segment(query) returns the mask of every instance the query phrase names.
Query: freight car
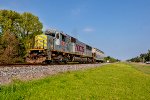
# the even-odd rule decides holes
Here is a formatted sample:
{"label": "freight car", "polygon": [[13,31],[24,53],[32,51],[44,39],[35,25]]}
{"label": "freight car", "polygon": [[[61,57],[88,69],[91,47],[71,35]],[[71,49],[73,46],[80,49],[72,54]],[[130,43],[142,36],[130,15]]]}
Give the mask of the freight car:
{"label": "freight car", "polygon": [[89,63],[91,63],[103,61],[104,54],[105,53],[101,51],[86,44],[73,37],[58,31],[54,30],[47,30],[46,29],[45,34],[39,35],[36,36],[35,39],[33,47],[30,49],[27,57],[26,61],[30,63],[41,63],[62,62],[66,63],[69,62]]}
{"label": "freight car", "polygon": [[96,48],[92,48],[92,52],[94,56],[95,61],[98,62],[104,62],[104,56],[105,58],[104,52]]}

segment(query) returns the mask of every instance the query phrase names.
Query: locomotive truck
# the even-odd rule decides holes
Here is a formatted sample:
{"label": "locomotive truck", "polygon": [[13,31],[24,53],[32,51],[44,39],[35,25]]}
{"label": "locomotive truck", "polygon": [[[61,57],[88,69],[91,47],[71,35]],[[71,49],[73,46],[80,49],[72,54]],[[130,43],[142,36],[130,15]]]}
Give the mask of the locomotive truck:
{"label": "locomotive truck", "polygon": [[65,62],[63,63],[71,62],[88,63],[103,62],[104,54],[104,52],[96,48],[94,48],[88,45],[69,35],[59,31],[50,29],[45,31],[45,34],[39,35],[36,36],[33,44],[34,44],[30,50],[29,48],[29,52],[26,61],[30,63],[44,63],[61,62]]}

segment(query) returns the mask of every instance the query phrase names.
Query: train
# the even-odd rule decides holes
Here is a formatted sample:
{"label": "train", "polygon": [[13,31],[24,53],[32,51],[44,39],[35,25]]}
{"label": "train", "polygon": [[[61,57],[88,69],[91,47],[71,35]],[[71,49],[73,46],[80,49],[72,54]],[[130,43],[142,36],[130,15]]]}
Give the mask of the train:
{"label": "train", "polygon": [[103,62],[104,60],[105,55],[104,52],[98,49],[88,45],[69,35],[64,33],[64,32],[59,31],[51,29],[49,29],[44,32],[46,34],[43,34],[35,36],[35,38],[32,44],[35,44],[31,46],[33,47],[29,49],[27,59],[26,57],[26,62],[31,63],[52,63],[56,62],[60,63],[61,62],[66,63],[71,62],[86,63],[90,63]]}

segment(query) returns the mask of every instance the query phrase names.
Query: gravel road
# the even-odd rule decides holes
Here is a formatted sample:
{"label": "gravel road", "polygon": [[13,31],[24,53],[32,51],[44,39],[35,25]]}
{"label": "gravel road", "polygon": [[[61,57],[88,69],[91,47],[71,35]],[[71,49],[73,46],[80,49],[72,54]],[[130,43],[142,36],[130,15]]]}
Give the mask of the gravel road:
{"label": "gravel road", "polygon": [[11,80],[17,79],[25,81],[28,80],[37,79],[45,77],[49,75],[53,75],[59,73],[59,72],[63,72],[77,70],[91,68],[95,67],[99,67],[105,64],[78,64],[76,65],[52,65],[44,66],[40,65],[38,66],[28,65],[20,66],[22,65],[15,67],[17,66],[12,67],[4,66],[6,67],[2,66],[0,68],[0,85],[8,84],[9,83],[13,81]]}

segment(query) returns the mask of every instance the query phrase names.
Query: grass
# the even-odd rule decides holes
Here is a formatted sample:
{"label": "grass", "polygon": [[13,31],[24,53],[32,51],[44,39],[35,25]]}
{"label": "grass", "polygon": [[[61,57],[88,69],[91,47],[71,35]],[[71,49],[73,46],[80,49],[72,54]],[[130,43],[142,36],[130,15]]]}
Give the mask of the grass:
{"label": "grass", "polygon": [[142,71],[136,69],[133,65],[122,63],[116,63],[118,64],[113,64],[105,65],[101,67],[97,68],[93,68],[86,70],[77,71],[71,72],[61,73],[57,75],[48,77],[40,80],[38,80],[26,82],[17,81],[7,86],[1,86],[0,89],[0,100],[23,100],[21,99],[29,100],[27,99],[34,100],[70,100],[74,99],[91,100],[110,100],[114,99],[125,100],[150,100],[150,75],[142,72]]}
{"label": "grass", "polygon": [[148,64],[141,64],[135,63],[131,63],[132,66],[138,70],[143,72],[147,74],[150,74],[150,65]]}

